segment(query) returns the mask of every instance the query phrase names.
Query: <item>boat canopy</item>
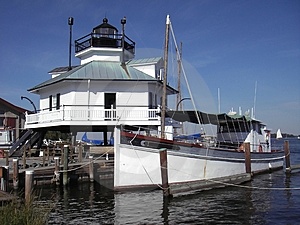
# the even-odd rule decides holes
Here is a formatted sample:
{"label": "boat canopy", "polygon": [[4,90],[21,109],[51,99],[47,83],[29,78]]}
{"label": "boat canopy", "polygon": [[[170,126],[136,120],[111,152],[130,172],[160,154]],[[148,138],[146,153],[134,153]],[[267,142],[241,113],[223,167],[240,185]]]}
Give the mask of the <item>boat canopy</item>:
{"label": "boat canopy", "polygon": [[189,122],[199,124],[197,116],[198,113],[199,119],[201,124],[209,124],[218,125],[222,123],[245,122],[254,122],[261,123],[261,122],[250,117],[250,116],[234,114],[236,115],[230,115],[225,113],[219,114],[212,114],[199,111],[175,111],[171,110],[166,112],[166,117],[168,117],[179,122]]}

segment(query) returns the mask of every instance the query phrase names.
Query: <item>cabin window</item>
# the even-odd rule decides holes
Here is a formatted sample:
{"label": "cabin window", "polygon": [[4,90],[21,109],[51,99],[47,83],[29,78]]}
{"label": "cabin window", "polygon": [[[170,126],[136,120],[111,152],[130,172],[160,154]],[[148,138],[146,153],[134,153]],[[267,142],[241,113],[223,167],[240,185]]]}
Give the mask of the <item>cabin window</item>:
{"label": "cabin window", "polygon": [[4,125],[4,118],[0,118],[0,127],[3,127]]}

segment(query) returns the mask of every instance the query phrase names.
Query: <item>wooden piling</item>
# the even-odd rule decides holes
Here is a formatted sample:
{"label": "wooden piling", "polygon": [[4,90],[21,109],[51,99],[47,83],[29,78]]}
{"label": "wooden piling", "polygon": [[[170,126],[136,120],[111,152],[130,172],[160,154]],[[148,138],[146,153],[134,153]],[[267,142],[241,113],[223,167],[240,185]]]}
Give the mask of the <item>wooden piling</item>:
{"label": "wooden piling", "polygon": [[59,157],[54,157],[55,165],[55,169],[54,173],[55,177],[55,181],[56,185],[59,185],[60,184],[60,180],[59,167]]}
{"label": "wooden piling", "polygon": [[68,157],[69,147],[68,145],[64,145],[64,150],[63,148],[64,155],[63,160],[64,158],[63,168],[64,172],[63,173],[63,184],[65,187],[68,183]]}
{"label": "wooden piling", "polygon": [[4,150],[6,160],[6,164],[4,165],[9,166],[9,150]]}
{"label": "wooden piling", "polygon": [[82,162],[82,159],[83,147],[84,146],[80,145],[78,147],[78,162]]}
{"label": "wooden piling", "polygon": [[160,150],[160,159],[161,173],[162,183],[163,193],[164,197],[168,197],[170,194],[170,190],[168,180],[168,175],[167,158],[167,149],[165,148]]}
{"label": "wooden piling", "polygon": [[284,143],[285,160],[286,170],[286,172],[290,172],[291,171],[290,158],[289,142],[290,141],[285,140]]}
{"label": "wooden piling", "polygon": [[90,182],[94,182],[94,167],[93,156],[89,156],[89,172]]}
{"label": "wooden piling", "polygon": [[19,170],[18,163],[18,159],[13,159],[13,185],[14,189],[18,189],[19,183]]}
{"label": "wooden piling", "polygon": [[26,150],[24,147],[23,151],[24,149],[23,154],[23,169],[26,169]]}
{"label": "wooden piling", "polygon": [[46,160],[48,163],[49,165],[49,159],[50,155],[49,157],[50,153],[50,148],[48,146],[46,150],[47,156]]}
{"label": "wooden piling", "polygon": [[247,142],[245,144],[244,142],[245,150],[245,167],[246,173],[252,174],[251,173],[251,157],[250,148],[250,144],[251,143]]}
{"label": "wooden piling", "polygon": [[43,149],[43,153],[42,160],[43,167],[45,167],[46,155],[45,149]]}
{"label": "wooden piling", "polygon": [[31,195],[33,192],[33,186],[34,174],[32,170],[30,171],[26,171],[25,178],[25,200],[26,202],[30,202],[31,196]]}

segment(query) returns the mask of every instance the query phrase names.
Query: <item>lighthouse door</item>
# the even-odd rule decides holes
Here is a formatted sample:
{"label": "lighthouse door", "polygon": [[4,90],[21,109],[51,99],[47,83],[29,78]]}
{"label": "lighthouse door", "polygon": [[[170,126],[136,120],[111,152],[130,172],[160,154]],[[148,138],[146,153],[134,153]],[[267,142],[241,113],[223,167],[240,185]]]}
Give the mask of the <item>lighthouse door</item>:
{"label": "lighthouse door", "polygon": [[105,110],[105,120],[115,120],[116,118],[116,93],[105,93],[105,102],[104,106]]}

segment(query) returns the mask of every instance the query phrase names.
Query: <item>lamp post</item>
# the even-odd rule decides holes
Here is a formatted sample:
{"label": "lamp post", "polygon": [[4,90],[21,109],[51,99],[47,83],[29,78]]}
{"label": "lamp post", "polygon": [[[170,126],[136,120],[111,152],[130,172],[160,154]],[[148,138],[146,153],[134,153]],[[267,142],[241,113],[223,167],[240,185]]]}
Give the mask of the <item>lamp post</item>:
{"label": "lamp post", "polygon": [[183,98],[177,103],[176,108],[177,111],[178,109],[178,107],[181,102],[185,100],[191,100],[191,98]]}
{"label": "lamp post", "polygon": [[68,20],[68,24],[70,29],[69,42],[69,63],[68,70],[71,70],[72,69],[71,62],[71,55],[72,39],[72,28],[74,21],[73,17],[69,17]]}
{"label": "lamp post", "polygon": [[125,63],[125,31],[126,17],[124,17],[121,19],[122,29],[122,64],[124,67]]}
{"label": "lamp post", "polygon": [[[177,103],[176,107],[176,111],[178,111],[178,109],[179,105],[183,102],[181,101],[187,100],[191,100],[191,98],[185,97],[187,98],[183,98]],[[183,126],[181,124],[182,134],[184,131],[183,130]],[[175,128],[174,133],[177,134],[177,129],[176,130]],[[174,115],[175,115],[175,111],[172,116],[172,120]]]}
{"label": "lamp post", "polygon": [[37,113],[37,110],[35,105],[34,104],[29,98],[25,96],[21,96],[21,100],[25,99],[29,101],[33,107],[34,109],[34,113]]}

